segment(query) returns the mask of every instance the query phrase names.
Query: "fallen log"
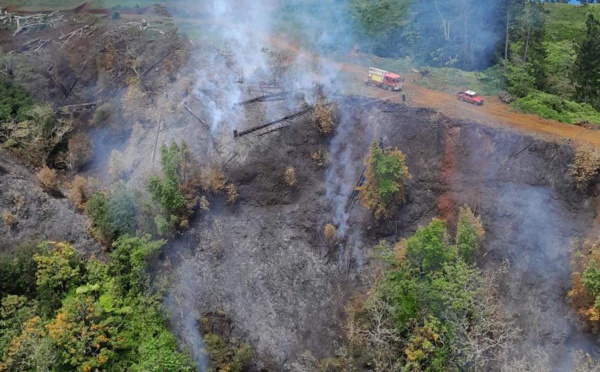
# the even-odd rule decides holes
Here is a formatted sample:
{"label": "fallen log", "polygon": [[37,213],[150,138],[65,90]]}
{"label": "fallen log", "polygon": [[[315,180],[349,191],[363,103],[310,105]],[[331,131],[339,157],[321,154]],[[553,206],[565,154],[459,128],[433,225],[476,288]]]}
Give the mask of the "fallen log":
{"label": "fallen log", "polygon": [[239,106],[244,105],[252,103],[265,101],[270,100],[281,100],[286,99],[290,94],[291,96],[291,92],[285,92],[281,93],[278,93],[274,94],[264,95],[247,100],[240,102],[239,102],[234,105]]}
{"label": "fallen log", "polygon": [[170,55],[182,45],[178,43],[160,58],[153,64],[150,67],[140,74],[140,79],[142,78],[150,71]]}
{"label": "fallen log", "polygon": [[[314,107],[310,107],[310,108],[302,110],[293,114],[288,115],[280,119],[275,120],[265,124],[260,125],[256,127],[248,129],[242,131],[234,130],[233,133],[235,138],[243,136],[251,133],[268,127],[288,120],[305,114],[315,109]],[[329,106],[334,104],[336,102],[333,102],[323,105],[324,107]]]}
{"label": "fallen log", "polygon": [[210,130],[210,126],[203,120],[192,112],[190,108],[186,105],[184,105],[184,107],[188,113],[189,113],[202,124],[203,124],[206,129],[209,130]]}

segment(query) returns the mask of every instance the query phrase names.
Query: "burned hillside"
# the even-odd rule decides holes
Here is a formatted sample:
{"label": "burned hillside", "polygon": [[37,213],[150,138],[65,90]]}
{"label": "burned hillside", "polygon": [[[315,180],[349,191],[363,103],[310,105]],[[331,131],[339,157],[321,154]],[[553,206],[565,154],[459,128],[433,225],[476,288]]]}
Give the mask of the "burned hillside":
{"label": "burned hillside", "polygon": [[[33,108],[1,122],[0,209],[2,216],[0,251],[13,251],[21,242],[53,240],[70,243],[74,249],[110,263],[103,278],[95,265],[80,271],[90,276],[64,286],[65,305],[84,297],[108,320],[131,311],[115,293],[125,287],[134,298],[147,298],[161,328],[168,327],[175,338],[158,349],[173,350],[177,360],[202,371],[222,367],[258,371],[294,370],[307,353],[320,360],[341,359],[348,341],[349,304],[372,293],[386,263],[376,247],[395,246],[438,217],[453,235],[458,229],[459,211],[466,205],[480,218],[486,235],[470,269],[489,276],[503,269],[494,295],[517,337],[497,346],[510,358],[494,360],[496,350],[481,352],[495,368],[572,368],[574,351],[596,352],[593,337],[581,330],[566,295],[571,286],[570,247],[575,239],[594,238],[599,207],[595,184],[579,190],[569,170],[576,153],[571,143],[516,132],[507,128],[448,117],[434,110],[400,104],[399,93],[378,91],[369,97],[347,94],[339,71],[344,67],[301,50],[277,49],[269,38],[240,36],[249,24],[231,26],[223,44],[208,37],[194,42],[176,33],[173,18],[166,8],[145,9],[147,19],[99,19],[81,9],[74,17],[51,13],[52,25],[2,39],[2,50],[10,50],[0,65],[7,81],[24,88]],[[365,182],[368,157],[372,148],[399,152],[410,174],[403,177],[403,203],[396,202],[382,219],[363,206],[358,190]],[[114,342],[104,363],[144,369],[144,364],[127,364],[118,358],[119,346],[143,360],[146,349]],[[246,23],[258,22],[263,16],[251,13]],[[369,362],[360,360],[359,368],[373,370]],[[49,317],[50,330],[59,321]],[[58,305],[51,311],[69,312]]]}

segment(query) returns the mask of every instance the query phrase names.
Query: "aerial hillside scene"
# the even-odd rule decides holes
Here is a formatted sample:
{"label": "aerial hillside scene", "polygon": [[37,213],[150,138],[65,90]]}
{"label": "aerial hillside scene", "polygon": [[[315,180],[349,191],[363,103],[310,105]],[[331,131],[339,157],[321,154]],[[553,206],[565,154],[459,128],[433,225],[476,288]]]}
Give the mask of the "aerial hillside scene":
{"label": "aerial hillside scene", "polygon": [[0,0],[0,372],[184,372],[414,372],[419,371],[600,372],[600,2],[593,0],[121,0]]}

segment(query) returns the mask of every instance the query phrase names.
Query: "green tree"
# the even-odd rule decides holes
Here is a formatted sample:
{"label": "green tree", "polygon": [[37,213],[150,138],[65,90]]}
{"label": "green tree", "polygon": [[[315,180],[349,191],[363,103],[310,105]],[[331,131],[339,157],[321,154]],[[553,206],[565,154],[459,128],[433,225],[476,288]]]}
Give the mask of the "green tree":
{"label": "green tree", "polygon": [[480,219],[476,217],[468,206],[460,207],[457,225],[456,242],[459,254],[465,262],[474,263],[475,254],[480,246],[484,235],[484,230]]}
{"label": "green tree", "polygon": [[112,246],[113,250],[110,257],[109,273],[117,282],[118,288],[122,289],[125,295],[130,290],[140,291],[148,286],[149,277],[146,269],[148,256],[156,252],[164,245],[165,241],[153,241],[150,235],[139,237],[124,235],[115,240]]}
{"label": "green tree", "polygon": [[76,286],[80,281],[81,261],[71,246],[65,243],[46,244],[45,252],[41,254],[36,254],[33,258],[37,265],[36,276],[37,292],[40,299],[40,304],[46,314],[59,307],[63,295]]}
{"label": "green tree", "polygon": [[47,325],[49,335],[59,349],[59,357],[58,364],[65,367],[85,371],[91,371],[95,369],[105,369],[107,364],[117,357],[117,352],[120,347],[120,339],[118,335],[118,329],[121,319],[104,310],[96,300],[95,296],[90,293],[78,294],[66,297],[62,307],[58,312],[55,319]]}
{"label": "green tree", "polygon": [[417,268],[421,273],[429,273],[441,269],[444,263],[448,262],[456,258],[457,254],[456,249],[448,244],[448,238],[445,224],[442,220],[434,219],[428,226],[420,227],[411,238],[406,241],[406,245],[407,257],[411,265]]}
{"label": "green tree", "polygon": [[104,244],[110,244],[116,236],[117,232],[112,222],[110,211],[109,199],[104,193],[96,192],[87,201],[85,209],[86,214],[90,217],[92,224],[92,230],[95,236],[101,240]]}
{"label": "green tree", "polygon": [[[187,206],[186,199],[180,188],[180,183],[185,181],[187,174],[190,154],[186,144],[182,141],[181,146],[173,141],[170,146],[163,145],[160,149],[161,161],[163,176],[152,175],[148,178],[147,185],[149,191],[154,201],[160,204],[163,211],[162,219],[156,220],[162,224],[156,227],[164,232],[177,228],[177,221],[187,221],[187,218],[191,212]],[[167,221],[172,222],[172,226],[168,228],[162,222]],[[175,220],[170,216],[176,216]]]}
{"label": "green tree", "polygon": [[376,142],[372,142],[366,162],[365,179],[364,185],[359,188],[360,193],[359,198],[362,204],[367,208],[373,211],[377,218],[387,218],[391,216],[397,207],[405,201],[405,182],[411,178],[405,163],[405,156],[400,150],[388,148],[384,149],[380,148]]}
{"label": "green tree", "polygon": [[575,63],[573,78],[575,85],[576,98],[586,103],[590,103],[596,110],[600,110],[600,65],[598,62],[600,59],[600,22],[595,18],[593,14],[589,14],[586,24],[587,30],[585,40],[581,43]]}
{"label": "green tree", "polygon": [[18,86],[9,83],[3,80],[0,80],[0,129],[2,129],[1,123],[13,120],[18,121],[26,120],[27,116],[26,115],[27,113],[33,105],[33,101],[24,89]]}

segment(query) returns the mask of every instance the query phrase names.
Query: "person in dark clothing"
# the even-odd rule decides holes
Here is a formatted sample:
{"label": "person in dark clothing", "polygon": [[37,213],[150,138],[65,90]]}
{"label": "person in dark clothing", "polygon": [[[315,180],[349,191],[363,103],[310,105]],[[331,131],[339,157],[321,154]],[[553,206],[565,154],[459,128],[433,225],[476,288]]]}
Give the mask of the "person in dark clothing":
{"label": "person in dark clothing", "polygon": [[404,92],[402,95],[402,101],[405,105],[406,101],[406,96]]}

